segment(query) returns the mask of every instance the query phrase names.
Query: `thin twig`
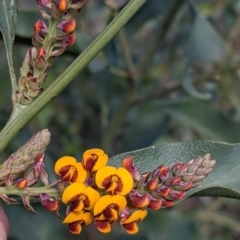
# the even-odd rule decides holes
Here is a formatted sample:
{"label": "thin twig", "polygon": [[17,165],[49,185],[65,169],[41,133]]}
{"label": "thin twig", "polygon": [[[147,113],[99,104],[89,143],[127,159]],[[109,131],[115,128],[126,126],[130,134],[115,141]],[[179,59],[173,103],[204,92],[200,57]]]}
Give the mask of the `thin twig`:
{"label": "thin twig", "polygon": [[148,49],[144,52],[146,52],[145,56],[142,57],[142,61],[139,62],[137,69],[137,71],[139,75],[144,72],[147,67],[151,61],[151,60],[159,47],[160,47],[164,40],[166,34],[170,28],[176,15],[178,11],[185,1],[186,0],[174,0],[168,9],[163,19],[159,25],[159,27],[156,31],[156,34],[150,44]]}

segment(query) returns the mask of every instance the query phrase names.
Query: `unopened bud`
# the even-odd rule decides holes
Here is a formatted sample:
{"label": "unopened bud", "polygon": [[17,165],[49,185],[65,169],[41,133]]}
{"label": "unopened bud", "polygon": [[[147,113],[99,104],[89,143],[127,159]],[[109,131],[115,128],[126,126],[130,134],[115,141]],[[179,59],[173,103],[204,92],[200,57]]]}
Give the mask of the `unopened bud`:
{"label": "unopened bud", "polygon": [[76,24],[75,20],[73,18],[72,20],[66,21],[62,21],[58,24],[58,28],[64,32],[69,34],[70,33],[71,33],[75,30]]}
{"label": "unopened bud", "polygon": [[65,12],[67,10],[68,4],[66,0],[58,0],[56,4],[57,9],[61,11],[61,12]]}
{"label": "unopened bud", "polygon": [[149,201],[148,208],[150,208],[154,210],[158,210],[160,209],[162,205],[162,201],[161,199],[157,199],[152,196],[153,195],[148,194]]}
{"label": "unopened bud", "polygon": [[47,210],[52,211],[58,211],[59,207],[59,201],[47,194],[43,193],[41,194],[40,195],[40,199],[42,204]]}
{"label": "unopened bud", "polygon": [[126,169],[132,176],[136,181],[139,181],[141,177],[140,171],[138,169],[134,164],[133,161],[133,157],[127,157],[123,160],[122,165],[122,167]]}
{"label": "unopened bud", "polygon": [[156,179],[152,179],[147,181],[146,184],[147,188],[150,190],[155,190],[157,187],[159,182],[157,178]]}
{"label": "unopened bud", "polygon": [[21,189],[24,189],[27,185],[27,179],[23,178],[19,179],[18,179],[16,183],[16,186]]}
{"label": "unopened bud", "polygon": [[132,190],[129,194],[129,196],[134,207],[141,208],[147,207],[149,203],[148,195],[146,193],[140,194],[138,190]]}
{"label": "unopened bud", "polygon": [[48,29],[47,25],[43,22],[43,21],[39,20],[35,23],[34,30],[35,28],[36,32],[41,33],[47,33]]}

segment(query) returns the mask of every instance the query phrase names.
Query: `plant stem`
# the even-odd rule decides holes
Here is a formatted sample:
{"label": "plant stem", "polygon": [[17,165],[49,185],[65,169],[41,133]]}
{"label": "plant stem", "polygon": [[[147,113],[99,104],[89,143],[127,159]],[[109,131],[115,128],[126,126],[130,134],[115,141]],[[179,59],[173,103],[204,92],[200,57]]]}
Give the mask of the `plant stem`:
{"label": "plant stem", "polygon": [[0,134],[0,153],[6,148],[9,143],[26,123],[32,119],[36,115],[53,99],[68,85],[87,64],[91,61],[128,21],[147,0],[130,0],[129,2],[107,27],[85,50],[50,86],[36,99],[27,107],[15,118],[11,121],[8,121],[3,129]]}
{"label": "plant stem", "polygon": [[142,72],[143,74],[145,70],[151,61],[151,60],[159,47],[160,47],[163,42],[165,38],[165,36],[169,29],[178,11],[182,5],[185,1],[186,0],[173,0],[164,17],[161,23],[156,31],[157,32],[154,38],[149,46],[149,49],[145,50],[146,54],[142,59],[138,65],[137,70],[137,71],[140,76]]}
{"label": "plant stem", "polygon": [[57,198],[61,195],[58,189],[52,188],[42,187],[32,188],[18,189],[16,188],[12,189],[8,189],[5,187],[0,187],[0,195],[3,194],[5,194],[9,196],[12,195],[24,196],[25,195],[35,196],[39,196],[39,194],[44,193],[48,194]]}

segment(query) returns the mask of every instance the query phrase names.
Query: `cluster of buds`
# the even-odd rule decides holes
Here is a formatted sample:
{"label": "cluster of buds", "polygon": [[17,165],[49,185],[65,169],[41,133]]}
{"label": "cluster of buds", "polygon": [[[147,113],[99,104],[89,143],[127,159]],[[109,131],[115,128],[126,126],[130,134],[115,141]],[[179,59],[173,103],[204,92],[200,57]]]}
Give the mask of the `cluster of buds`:
{"label": "cluster of buds", "polygon": [[76,26],[75,19],[80,11],[81,7],[89,0],[36,0],[41,14],[45,21],[38,20],[34,26],[32,42],[34,47],[29,49],[26,55],[22,65],[15,98],[17,102],[23,105],[28,105],[42,92],[44,83],[46,79],[48,70],[52,64],[55,57],[61,54],[70,46],[74,43],[75,39],[73,32]]}
{"label": "cluster of buds", "polygon": [[[52,211],[57,211],[59,205],[57,200],[51,202],[51,204],[45,204],[54,199],[49,195],[45,194],[46,189],[44,187],[36,190],[30,187],[36,184],[39,180],[46,186],[48,186],[48,176],[44,169],[44,153],[46,148],[50,141],[50,133],[46,128],[32,137],[28,142],[18,149],[15,153],[11,154],[9,158],[0,166],[0,185],[4,187],[6,193],[17,195],[21,197],[24,206],[31,212],[36,213],[30,203],[31,198],[39,198],[43,205],[48,209]],[[2,193],[0,196],[1,201],[7,204],[10,204],[18,202],[18,200],[9,197],[8,194]],[[58,193],[55,189],[54,192]],[[53,203],[55,205],[53,208]]]}
{"label": "cluster of buds", "polygon": [[123,165],[132,175],[135,181],[134,189],[129,193],[129,197],[133,206],[139,208],[143,208],[147,207],[156,210],[160,209],[162,207],[170,207],[174,205],[177,201],[182,199],[185,196],[186,192],[192,188],[197,187],[213,168],[216,162],[215,160],[211,160],[210,155],[211,154],[207,154],[202,157],[199,157],[195,159],[192,159],[185,163],[175,163],[172,167],[161,165],[151,172],[140,174],[139,170],[134,166],[132,157],[127,158],[123,160]]}
{"label": "cluster of buds", "polygon": [[205,178],[215,165],[215,160],[211,160],[210,154],[191,160],[185,163],[177,163],[170,167],[161,165],[153,171],[142,174],[140,172],[133,162],[133,157],[128,157],[123,160],[122,167],[117,168],[112,166],[106,166],[108,159],[107,153],[100,149],[91,149],[84,152],[81,162],[70,156],[65,156],[57,160],[55,167],[55,171],[60,177],[58,185],[59,190],[62,194],[62,202],[67,205],[66,216],[62,223],[67,224],[71,233],[76,234],[80,233],[83,225],[87,225],[93,222],[98,230],[103,233],[109,233],[113,223],[118,221],[128,234],[134,234],[138,232],[138,224],[146,217],[148,208],[155,210],[165,207],[170,207],[184,197],[185,193],[190,189],[199,185],[201,181]]}

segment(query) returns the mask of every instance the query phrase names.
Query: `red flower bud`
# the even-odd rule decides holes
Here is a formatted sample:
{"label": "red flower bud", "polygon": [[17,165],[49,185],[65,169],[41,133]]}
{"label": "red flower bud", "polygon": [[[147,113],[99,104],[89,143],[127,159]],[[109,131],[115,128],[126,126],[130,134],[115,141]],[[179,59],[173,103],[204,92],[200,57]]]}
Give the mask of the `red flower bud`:
{"label": "red flower bud", "polygon": [[159,177],[162,181],[165,181],[169,176],[169,171],[170,171],[169,167],[165,166],[161,165],[163,166],[160,166],[156,169],[158,169],[158,173]]}
{"label": "red flower bud", "polygon": [[175,185],[179,183],[182,179],[183,178],[179,176],[177,177],[173,177],[166,180],[165,183],[166,186],[170,186],[170,187]]}
{"label": "red flower bud", "polygon": [[129,194],[129,196],[134,207],[141,208],[147,207],[149,203],[148,195],[145,193],[141,193],[137,190],[132,190]]}
{"label": "red flower bud", "polygon": [[159,183],[157,177],[156,179],[152,179],[147,181],[146,186],[147,186],[149,190],[155,190],[157,188],[158,184]]}
{"label": "red flower bud", "polygon": [[24,189],[27,185],[27,179],[23,178],[19,179],[18,179],[16,183],[16,186],[21,189]]}
{"label": "red flower bud", "polygon": [[58,211],[59,207],[59,201],[47,194],[43,193],[41,194],[40,195],[40,199],[42,204],[47,210],[52,211]]}
{"label": "red flower bud", "polygon": [[35,28],[36,32],[41,33],[47,33],[48,29],[47,25],[43,22],[43,21],[39,20],[35,23],[34,30]]}
{"label": "red flower bud", "polygon": [[69,37],[62,41],[62,44],[66,46],[67,47],[68,47],[74,44],[75,40],[75,35],[71,34],[73,35],[70,35]]}
{"label": "red flower bud", "polygon": [[64,32],[67,33],[72,33],[74,30],[76,26],[76,23],[74,19],[67,21],[62,21],[58,24],[58,28]]}
{"label": "red flower bud", "polygon": [[133,161],[133,157],[127,157],[123,160],[122,165],[122,167],[129,171],[133,177],[136,181],[139,181],[141,177],[141,175],[138,169],[134,164]]}
{"label": "red flower bud", "polygon": [[57,9],[63,12],[67,10],[68,4],[66,0],[58,0],[56,4]]}
{"label": "red flower bud", "polygon": [[162,199],[162,206],[165,207],[172,207],[174,205],[174,201]]}

